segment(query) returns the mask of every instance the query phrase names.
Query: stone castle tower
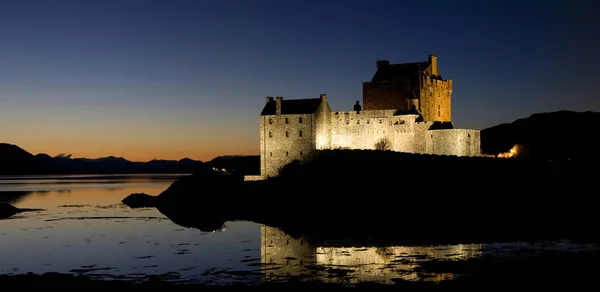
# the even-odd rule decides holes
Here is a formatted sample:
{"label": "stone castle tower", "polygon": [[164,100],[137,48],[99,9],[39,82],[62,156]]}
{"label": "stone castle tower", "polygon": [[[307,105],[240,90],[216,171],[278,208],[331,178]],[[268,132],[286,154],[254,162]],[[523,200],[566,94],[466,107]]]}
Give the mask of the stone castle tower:
{"label": "stone castle tower", "polygon": [[301,160],[313,150],[328,149],[375,149],[378,142],[385,140],[388,150],[411,153],[464,156],[481,156],[479,130],[454,128],[451,119],[451,104],[452,80],[443,80],[437,66],[437,57],[430,54],[427,62],[392,64],[384,60],[377,61],[377,70],[370,82],[363,82],[363,106],[357,100],[352,112],[333,112],[328,103],[326,94],[321,94],[318,98],[296,99],[288,99],[268,97],[260,116],[260,140],[261,174],[257,176],[247,176],[246,180],[258,180],[277,175],[282,167],[294,160]]}
{"label": "stone castle tower", "polygon": [[411,63],[391,64],[386,60],[377,60],[377,70],[370,82],[363,82],[363,100],[364,110],[384,110],[389,109],[414,110],[420,113],[424,121],[432,121],[451,122],[451,106],[452,80],[444,80],[440,74],[437,64],[437,56],[429,54],[428,61]]}

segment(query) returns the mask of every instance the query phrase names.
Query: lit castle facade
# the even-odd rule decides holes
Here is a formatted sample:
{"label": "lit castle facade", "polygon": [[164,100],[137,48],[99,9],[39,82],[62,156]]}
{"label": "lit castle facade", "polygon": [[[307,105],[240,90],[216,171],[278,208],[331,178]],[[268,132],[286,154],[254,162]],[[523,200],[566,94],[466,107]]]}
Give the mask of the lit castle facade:
{"label": "lit castle facade", "polygon": [[332,111],[328,104],[326,94],[321,94],[319,98],[297,99],[283,99],[283,97],[267,97],[260,118],[260,144],[261,172],[260,176],[248,176],[246,180],[257,180],[277,176],[281,167],[295,160],[300,160],[314,150],[325,149],[382,149],[402,152],[426,154],[465,156],[480,156],[480,130],[454,128],[451,119],[451,104],[452,80],[444,80],[439,73],[437,66],[437,56],[429,55],[428,61],[412,63],[392,64],[384,60],[377,60],[377,71],[370,82],[363,82],[363,106],[357,100],[353,111],[343,112]]}

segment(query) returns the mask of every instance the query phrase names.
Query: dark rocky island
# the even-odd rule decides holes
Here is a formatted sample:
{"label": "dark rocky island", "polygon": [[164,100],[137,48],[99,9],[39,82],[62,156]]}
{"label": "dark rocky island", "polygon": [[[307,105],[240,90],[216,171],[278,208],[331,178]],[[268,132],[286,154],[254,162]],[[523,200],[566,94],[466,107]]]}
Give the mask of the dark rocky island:
{"label": "dark rocky island", "polygon": [[[362,239],[419,243],[426,242],[478,242],[573,238],[596,241],[596,235],[589,232],[595,217],[595,209],[590,192],[594,174],[588,170],[593,166],[585,161],[541,161],[526,159],[507,159],[424,155],[372,150],[324,150],[315,152],[303,162],[298,161],[283,168],[280,176],[261,181],[244,182],[242,174],[224,174],[208,169],[180,179],[155,198],[136,193],[124,199],[124,203],[132,207],[155,207],[177,224],[207,231],[218,229],[227,220],[247,220],[281,228],[289,234],[308,237],[320,241],[342,237]],[[555,194],[566,194],[562,198]]]}

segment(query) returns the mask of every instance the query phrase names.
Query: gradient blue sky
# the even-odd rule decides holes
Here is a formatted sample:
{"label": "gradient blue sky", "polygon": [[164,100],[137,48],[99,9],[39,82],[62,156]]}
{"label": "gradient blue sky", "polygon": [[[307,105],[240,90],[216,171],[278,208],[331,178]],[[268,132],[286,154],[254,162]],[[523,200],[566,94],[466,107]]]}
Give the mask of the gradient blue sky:
{"label": "gradient blue sky", "polygon": [[373,77],[376,59],[386,59],[393,63],[425,61],[429,53],[437,55],[442,77],[454,80],[452,115],[456,127],[481,129],[541,112],[561,110],[600,111],[598,95],[600,35],[596,1],[539,1],[523,0],[439,1],[333,0],[329,1],[261,0],[234,1],[148,0],[0,0],[0,141],[18,145],[32,153],[71,153],[75,157],[119,156],[136,161],[189,158],[207,160],[219,155],[258,154],[259,114],[267,96],[282,96],[289,99],[313,97],[325,92],[334,111],[351,110],[355,100],[362,100],[362,83]]}

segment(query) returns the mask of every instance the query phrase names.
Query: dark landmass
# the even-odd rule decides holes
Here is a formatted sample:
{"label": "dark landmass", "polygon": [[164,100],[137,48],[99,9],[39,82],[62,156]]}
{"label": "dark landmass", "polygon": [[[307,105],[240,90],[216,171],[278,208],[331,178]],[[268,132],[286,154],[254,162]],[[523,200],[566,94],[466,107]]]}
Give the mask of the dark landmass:
{"label": "dark landmass", "polygon": [[0,219],[3,219],[8,218],[16,214],[24,212],[39,211],[41,211],[41,209],[32,209],[18,208],[10,204],[6,203],[0,203]]}
{"label": "dark landmass", "polygon": [[53,157],[46,154],[40,154],[34,155],[15,145],[0,142],[0,175],[29,175],[52,174],[132,174],[155,173],[194,173],[200,168],[213,167],[231,172],[260,173],[260,156],[235,156],[219,157],[207,162],[198,161],[187,158],[179,160],[153,160],[146,162],[134,162],[118,157],[111,156],[97,159],[83,158],[73,158],[69,155],[60,155]]}
{"label": "dark landmass", "polygon": [[522,156],[530,158],[544,160],[553,159],[557,160],[564,159],[573,159],[584,160],[596,157],[600,143],[593,133],[597,132],[597,128],[600,123],[600,112],[578,112],[562,110],[562,111],[534,114],[526,118],[519,119],[511,123],[506,123],[481,130],[481,145],[482,153],[494,155],[507,152],[516,144],[521,144],[523,148]]}
{"label": "dark landmass", "polygon": [[404,243],[483,243],[487,242],[571,239],[598,241],[598,236],[589,230],[594,230],[597,208],[594,196],[594,164],[583,161],[542,161],[523,159],[507,159],[426,155],[370,150],[323,150],[314,152],[303,162],[294,162],[283,168],[280,176],[263,181],[244,182],[241,175],[225,175],[208,169],[180,179],[156,197],[133,193],[122,202],[131,207],[154,207],[177,224],[206,231],[218,230],[226,220],[248,220],[279,228],[293,236],[302,236],[321,243],[339,238]]}

